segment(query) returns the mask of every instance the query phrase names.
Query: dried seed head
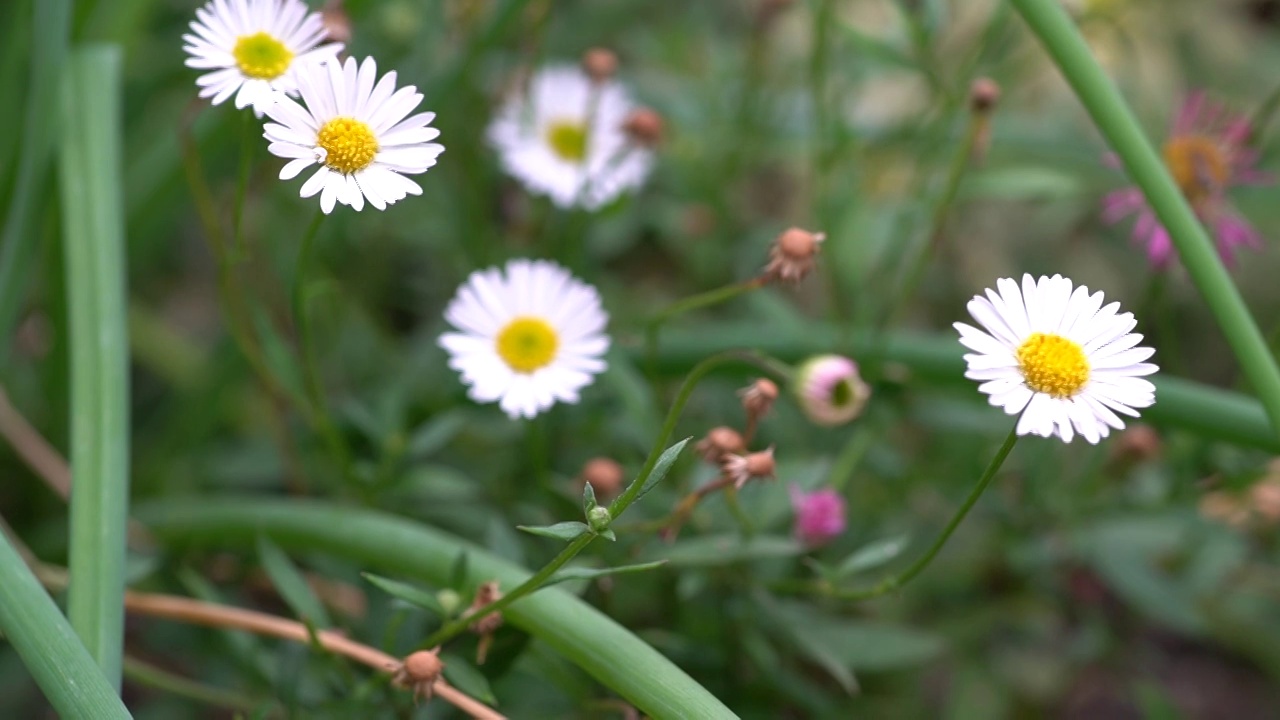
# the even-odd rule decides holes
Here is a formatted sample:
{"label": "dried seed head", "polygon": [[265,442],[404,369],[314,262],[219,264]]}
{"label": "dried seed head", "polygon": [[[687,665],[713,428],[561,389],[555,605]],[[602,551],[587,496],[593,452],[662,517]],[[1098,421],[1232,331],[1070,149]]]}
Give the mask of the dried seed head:
{"label": "dried seed head", "polygon": [[1001,87],[993,80],[986,77],[981,77],[974,80],[970,89],[970,106],[972,111],[976,113],[986,113],[991,111],[999,101],[1001,94]]}
{"label": "dried seed head", "polygon": [[352,28],[350,20],[343,7],[343,0],[329,0],[321,11],[321,18],[323,27],[329,39],[343,43],[349,43],[352,37]]}
{"label": "dried seed head", "polygon": [[1198,511],[1202,517],[1220,522],[1236,528],[1244,527],[1249,522],[1249,509],[1240,499],[1223,491],[1214,491],[1203,495],[1198,504]]}
{"label": "dried seed head", "polygon": [[578,478],[583,484],[590,483],[597,497],[602,499],[614,497],[623,489],[626,477],[623,467],[613,459],[605,457],[597,457],[588,461],[583,467]]}
{"label": "dried seed head", "polygon": [[624,121],[623,128],[634,143],[646,147],[655,147],[663,138],[665,122],[658,112],[649,108],[637,108],[630,113]]}
{"label": "dried seed head", "polygon": [[586,51],[582,58],[582,66],[587,75],[596,83],[601,83],[610,79],[615,75],[618,65],[618,59],[615,53],[605,48],[595,47]]}
{"label": "dried seed head", "polygon": [[750,480],[754,478],[765,478],[772,479],[776,477],[776,469],[774,455],[774,446],[770,447],[764,451],[742,455],[725,455],[721,462],[722,473],[733,482],[736,488],[740,489]]}
{"label": "dried seed head", "polygon": [[696,450],[707,463],[720,464],[725,455],[745,453],[746,448],[745,441],[739,432],[729,427],[722,426],[711,429],[704,438],[697,443]]}
{"label": "dried seed head", "polygon": [[444,664],[438,657],[440,647],[431,650],[415,652],[406,657],[393,674],[392,680],[395,685],[412,690],[416,701],[420,699],[425,700],[431,700],[435,682],[440,677]]}
{"label": "dried seed head", "polygon": [[749,418],[757,420],[765,416],[772,408],[778,396],[779,392],[777,385],[772,381],[761,377],[747,387],[742,389],[738,393],[742,400],[742,404]]}
{"label": "dried seed head", "polygon": [[764,270],[764,276],[769,280],[789,282],[797,282],[809,274],[814,267],[821,243],[825,240],[825,234],[808,232],[799,228],[792,227],[784,231],[778,236],[770,250],[770,259]]}
{"label": "dried seed head", "polygon": [[[477,589],[473,601],[466,614],[468,616],[472,615],[482,608],[494,602],[502,597],[497,580],[482,583]],[[476,620],[469,626],[472,631],[482,635],[494,633],[503,623],[503,615],[499,612],[485,614]]]}

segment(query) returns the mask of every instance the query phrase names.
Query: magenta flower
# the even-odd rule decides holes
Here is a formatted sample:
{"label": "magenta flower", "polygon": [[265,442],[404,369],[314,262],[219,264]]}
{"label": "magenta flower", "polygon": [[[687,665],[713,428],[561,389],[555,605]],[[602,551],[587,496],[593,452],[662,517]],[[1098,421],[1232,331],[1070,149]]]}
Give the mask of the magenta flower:
{"label": "magenta flower", "polygon": [[[1247,146],[1252,129],[1247,118],[1230,116],[1222,106],[1206,99],[1202,91],[1190,95],[1178,112],[1163,148],[1165,163],[1189,203],[1216,239],[1219,252],[1226,263],[1233,264],[1235,247],[1261,248],[1262,238],[1257,230],[1235,211],[1227,197],[1227,189],[1237,186],[1270,184],[1273,178],[1255,169],[1259,154]],[[1103,220],[1111,224],[1136,214],[1132,237],[1134,242],[1144,247],[1153,267],[1163,270],[1174,257],[1169,235],[1137,187],[1129,187],[1109,193],[1103,200]]]}
{"label": "magenta flower", "polygon": [[809,547],[821,546],[843,533],[846,527],[845,500],[836,490],[828,488],[805,494],[797,485],[791,485],[790,490],[791,500],[796,516],[794,530],[795,537]]}
{"label": "magenta flower", "polygon": [[871,390],[860,377],[857,364],[849,358],[835,355],[821,355],[806,360],[797,371],[794,385],[801,409],[812,422],[826,426],[835,426],[850,422],[860,415],[870,396]]}

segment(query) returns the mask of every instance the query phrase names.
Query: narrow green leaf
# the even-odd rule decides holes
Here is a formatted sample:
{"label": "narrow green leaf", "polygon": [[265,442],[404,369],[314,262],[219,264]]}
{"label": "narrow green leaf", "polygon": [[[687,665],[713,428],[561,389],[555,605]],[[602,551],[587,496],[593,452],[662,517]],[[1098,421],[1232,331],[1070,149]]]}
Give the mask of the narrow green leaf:
{"label": "narrow green leaf", "polygon": [[488,680],[481,671],[460,655],[452,654],[442,654],[441,659],[444,665],[443,672],[446,679],[459,690],[474,698],[492,706],[497,706],[498,702]]}
{"label": "narrow green leaf", "polygon": [[588,526],[584,523],[576,521],[565,521],[549,526],[517,526],[519,530],[538,536],[552,538],[568,542],[589,531]]}
{"label": "narrow green leaf", "polygon": [[666,559],[651,562],[604,568],[587,568],[583,567],[565,568],[553,574],[541,587],[545,587],[571,580],[591,580],[612,575],[640,572],[660,567],[666,564]]}
{"label": "narrow green leaf", "polygon": [[384,592],[415,607],[427,610],[443,618],[448,616],[434,594],[410,585],[366,572],[360,574],[370,583]]}
{"label": "narrow green leaf", "polygon": [[69,328],[71,383],[71,459],[74,487],[70,503],[70,527],[68,617],[113,686],[120,684],[123,636],[126,523],[129,491],[128,341],[125,296],[125,266],[121,158],[121,53],[118,47],[96,45],[74,51],[69,59],[63,87],[63,107],[59,157]]}
{"label": "narrow green leaf", "polygon": [[851,554],[834,571],[835,578],[844,577],[869,570],[883,565],[899,555],[907,547],[908,539],[906,535],[870,543]]}
{"label": "narrow green leaf", "polygon": [[659,483],[666,475],[686,445],[693,438],[687,437],[669,448],[660,455],[652,471],[634,500],[639,501]]}
{"label": "narrow green leaf", "polygon": [[467,551],[462,551],[457,555],[451,567],[449,587],[460,592],[467,587],[469,574],[469,561]]}
{"label": "narrow green leaf", "polygon": [[584,518],[588,517],[592,509],[597,506],[596,496],[593,487],[590,482],[585,482],[584,485],[582,502]]}
{"label": "narrow green leaf", "polygon": [[467,413],[459,411],[450,411],[433,417],[413,431],[406,445],[406,453],[408,457],[419,460],[428,458],[446,446],[466,425]]}
{"label": "narrow green leaf", "polygon": [[615,531],[611,528],[607,528],[597,533],[599,536],[604,538],[612,542],[616,542],[617,539]]}
{"label": "narrow green leaf", "polygon": [[264,570],[283,599],[298,618],[312,625],[323,628],[332,626],[331,620],[323,604],[316,595],[301,572],[286,554],[265,535],[259,535],[257,542],[257,551]]}

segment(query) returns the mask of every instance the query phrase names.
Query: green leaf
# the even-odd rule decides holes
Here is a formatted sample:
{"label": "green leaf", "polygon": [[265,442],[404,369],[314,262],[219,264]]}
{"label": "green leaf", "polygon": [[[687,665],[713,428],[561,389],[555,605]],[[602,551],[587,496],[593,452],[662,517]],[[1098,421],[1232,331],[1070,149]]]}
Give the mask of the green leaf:
{"label": "green leaf", "polygon": [[481,671],[461,656],[454,654],[442,654],[441,659],[443,663],[443,674],[448,681],[459,690],[474,698],[492,706],[497,706],[498,702],[488,680]]}
{"label": "green leaf", "polygon": [[584,485],[582,502],[584,517],[588,517],[592,509],[597,506],[596,496],[593,487],[590,482],[585,482]]}
{"label": "green leaf", "polygon": [[761,600],[758,596],[759,603],[782,637],[806,652],[817,662],[837,661],[847,670],[855,672],[887,671],[915,667],[934,659],[942,652],[944,645],[940,638],[930,633],[886,622],[854,619],[827,614],[804,602]]}
{"label": "green leaf", "polygon": [[616,541],[617,537],[615,531],[611,528],[607,528],[597,533],[599,536],[604,538],[610,541]]}
{"label": "green leaf", "polygon": [[308,583],[303,575],[284,552],[264,535],[259,535],[257,542],[257,551],[264,570],[281,596],[298,618],[317,627],[330,627],[332,623],[325,608]]}
{"label": "green leaf", "polygon": [[587,568],[583,567],[565,568],[551,575],[540,587],[545,587],[567,581],[574,580],[591,580],[612,575],[641,572],[663,566],[668,561],[662,560],[650,562],[605,568]]}
{"label": "green leaf", "polygon": [[434,594],[404,583],[365,572],[361,576],[373,585],[389,595],[410,605],[430,611],[441,617],[446,617],[446,613]]}
{"label": "green leaf", "polygon": [[672,465],[678,458],[683,449],[692,438],[688,437],[666,449],[659,457],[653,469],[641,488],[635,499],[636,502],[641,499],[666,476]]}
{"label": "green leaf", "polygon": [[668,559],[673,567],[719,566],[737,562],[796,556],[805,553],[805,547],[793,538],[785,536],[758,536],[745,541],[740,534],[732,533],[681,540],[666,548],[652,554]]}
{"label": "green leaf", "polygon": [[561,540],[566,542],[571,541],[590,529],[585,523],[574,521],[565,521],[549,526],[518,526],[519,530],[535,535]]}
{"label": "green leaf", "polygon": [[463,551],[458,554],[451,567],[449,587],[457,591],[461,591],[466,587],[469,575],[469,560],[467,552]]}
{"label": "green leaf", "polygon": [[451,411],[437,415],[414,430],[406,445],[406,456],[420,460],[429,457],[445,447],[466,425],[467,413],[460,411]]}
{"label": "green leaf", "polygon": [[849,576],[881,566],[895,558],[907,547],[908,537],[904,535],[898,537],[877,541],[864,546],[847,557],[836,569],[834,574],[837,578]]}

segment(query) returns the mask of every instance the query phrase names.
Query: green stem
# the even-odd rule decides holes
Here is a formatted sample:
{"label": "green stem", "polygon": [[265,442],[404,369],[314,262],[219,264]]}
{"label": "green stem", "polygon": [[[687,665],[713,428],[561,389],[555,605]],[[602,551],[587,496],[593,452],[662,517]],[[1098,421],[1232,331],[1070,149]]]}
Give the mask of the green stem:
{"label": "green stem", "polygon": [[124,569],[129,489],[128,339],[126,309],[120,94],[121,52],[117,46],[97,45],[82,48],[71,55],[65,80],[60,157],[71,376],[71,462],[75,484],[70,501],[70,572],[74,580],[68,591],[68,617],[112,685],[119,686],[123,640]]}
{"label": "green stem", "polygon": [[233,257],[240,257],[244,250],[244,240],[242,232],[242,220],[244,204],[251,175],[253,153],[253,149],[261,139],[260,125],[255,121],[250,109],[241,110],[242,119],[240,164],[233,207],[231,253]]}
{"label": "green stem", "polygon": [[1091,54],[1074,23],[1057,0],[1010,0],[1049,52],[1147,200],[1171,238],[1189,274],[1209,306],[1270,418],[1273,433],[1280,437],[1280,370],[1255,322],[1203,227],[1120,95]]}
{"label": "green stem", "polygon": [[692,311],[724,302],[762,287],[767,283],[763,275],[749,280],[728,285],[678,300],[655,314],[646,324],[645,333],[647,354],[651,359],[657,352],[659,335],[662,325],[674,318]]}
{"label": "green stem", "polygon": [[0,630],[18,655],[56,712],[64,718],[129,719],[131,715],[58,608],[5,535],[0,532]]}
{"label": "green stem", "polygon": [[927,551],[903,572],[885,579],[870,588],[861,590],[833,591],[831,595],[843,600],[861,600],[880,596],[901,588],[927,568],[982,495],[993,479],[1019,438],[1014,424],[1005,440],[988,465],[964,502],[938,537]]}

